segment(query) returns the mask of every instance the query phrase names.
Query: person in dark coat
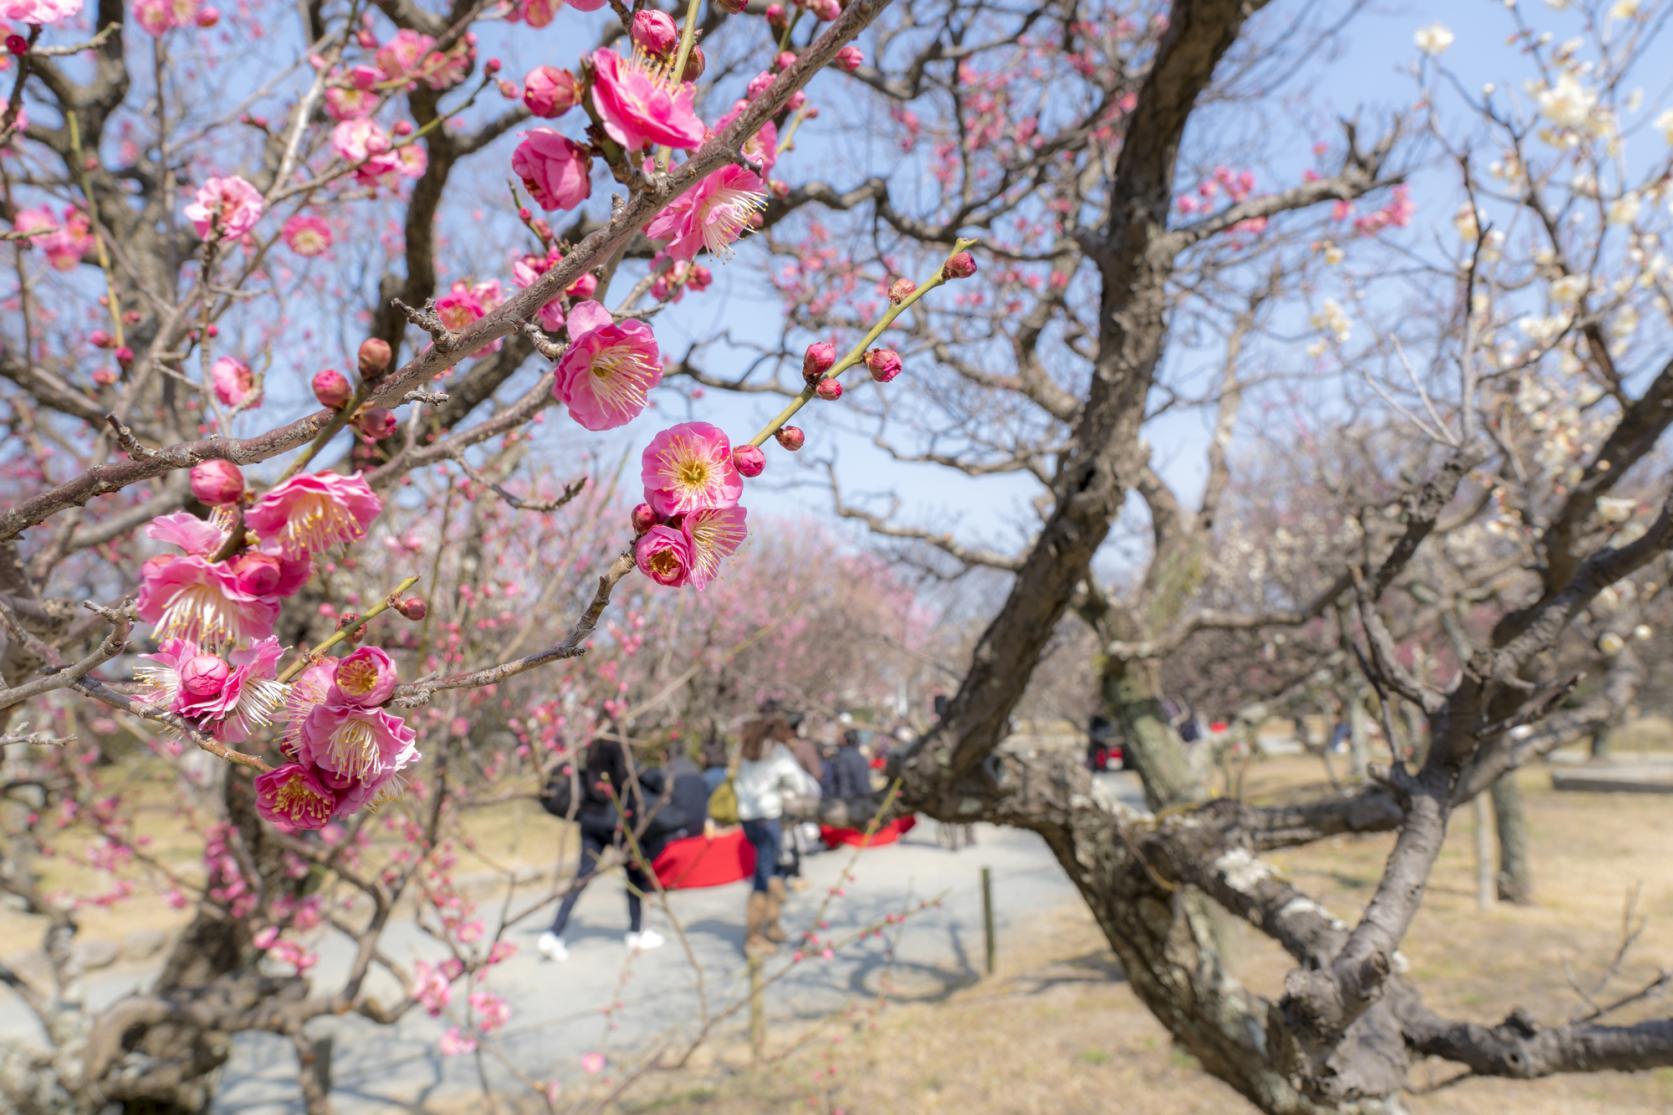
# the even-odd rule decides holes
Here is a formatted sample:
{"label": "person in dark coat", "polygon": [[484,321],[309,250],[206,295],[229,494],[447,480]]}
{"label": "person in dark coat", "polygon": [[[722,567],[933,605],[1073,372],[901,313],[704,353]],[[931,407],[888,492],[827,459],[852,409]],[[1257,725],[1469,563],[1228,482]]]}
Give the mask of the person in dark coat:
{"label": "person in dark coat", "polygon": [[843,827],[857,827],[869,819],[876,809],[875,795],[872,787],[870,763],[861,748],[861,734],[850,728],[843,733],[840,743],[829,763],[822,789],[822,802],[830,802],[827,813],[831,822]]}
{"label": "person in dark coat", "polygon": [[710,791],[703,772],[682,752],[676,751],[664,766],[645,772],[640,780],[646,796],[645,808],[647,816],[640,842],[645,858],[652,861],[672,841],[704,833]]}
{"label": "person in dark coat", "polygon": [[724,781],[728,774],[729,756],[726,742],[717,731],[712,729],[705,738],[700,749],[701,774],[711,794]]}
{"label": "person in dark coat", "polygon": [[[579,896],[597,873],[598,863],[607,848],[624,846],[623,826],[635,823],[642,808],[642,789],[630,778],[625,748],[616,740],[599,736],[588,747],[580,783],[581,800],[576,813],[582,844],[577,872],[558,909],[551,928],[538,939],[537,950],[549,960],[567,961],[569,951],[562,937]],[[655,930],[643,930],[642,894],[650,889],[648,881],[631,859],[626,868],[629,929],[625,939],[630,950],[655,949],[666,942]]]}

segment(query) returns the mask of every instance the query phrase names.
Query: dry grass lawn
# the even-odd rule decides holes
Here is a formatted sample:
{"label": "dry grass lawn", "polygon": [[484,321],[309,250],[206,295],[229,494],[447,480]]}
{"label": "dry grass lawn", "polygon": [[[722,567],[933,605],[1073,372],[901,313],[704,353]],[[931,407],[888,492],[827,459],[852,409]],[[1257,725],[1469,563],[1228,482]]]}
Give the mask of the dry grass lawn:
{"label": "dry grass lawn", "polygon": [[[635,1115],[765,1115],[796,1110],[861,1115],[956,1113],[1217,1115],[1249,1109],[1234,1092],[1200,1072],[1126,989],[1091,919],[1077,907],[1045,916],[1028,940],[1007,940],[998,975],[943,999],[890,1006],[803,1037],[769,1044],[769,1064],[751,1068],[742,1049],[723,1049],[706,1077],[681,1076],[646,1085],[622,1109]],[[1589,991],[1619,944],[1623,903],[1636,886],[1645,926],[1621,972],[1600,999],[1637,987],[1673,961],[1673,861],[1668,854],[1673,798],[1552,793],[1544,770],[1522,774],[1535,838],[1538,906],[1475,908],[1472,823],[1467,811],[1457,821],[1406,949],[1412,973],[1435,1007],[1482,1021],[1498,1021],[1512,1005],[1523,1004],[1545,1020],[1562,1020],[1583,1007],[1566,972]],[[1673,1112],[1673,1069],[1651,1073],[1563,1077],[1526,1083],[1474,1079],[1409,1101],[1416,1115],[1646,1115]],[[1390,840],[1338,841],[1276,858],[1293,879],[1343,916],[1351,916],[1368,897]],[[1285,961],[1246,930],[1237,934],[1236,966],[1250,984],[1267,992],[1279,987]],[[1317,776],[1318,766],[1296,758],[1252,765],[1244,788],[1254,796],[1293,790]],[[1666,998],[1627,1018],[1669,1013]],[[1420,1070],[1420,1083],[1452,1075],[1438,1067]]]}

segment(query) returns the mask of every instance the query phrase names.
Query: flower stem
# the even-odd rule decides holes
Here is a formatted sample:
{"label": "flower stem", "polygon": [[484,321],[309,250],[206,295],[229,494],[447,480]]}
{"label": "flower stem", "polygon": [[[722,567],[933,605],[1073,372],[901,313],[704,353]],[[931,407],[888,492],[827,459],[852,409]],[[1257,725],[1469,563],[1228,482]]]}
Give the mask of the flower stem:
{"label": "flower stem", "polygon": [[112,323],[113,336],[116,346],[121,347],[125,343],[121,307],[114,274],[103,237],[96,199],[93,192],[81,143],[77,112],[72,109],[64,113],[73,157],[86,201],[99,265],[106,278],[108,308]]}
{"label": "flower stem", "polygon": [[[822,378],[836,379],[845,371],[863,362],[867,350],[895,320],[899,315],[912,306],[928,292],[946,281],[945,262],[932,277],[922,282],[912,294],[887,310],[862,340],[846,353]],[[817,384],[808,384],[784,409],[761,429],[747,444],[759,447],[815,396]],[[979,241],[961,238],[957,240],[945,259],[950,260],[956,255],[976,245]]]}
{"label": "flower stem", "polygon": [[[684,83],[683,75],[694,43],[699,4],[699,0],[688,0],[680,41],[671,73],[672,79],[677,83]],[[658,152],[657,167],[659,172],[667,170],[672,153],[669,147],[661,147]]]}
{"label": "flower stem", "polygon": [[380,601],[366,612],[354,623],[341,628],[309,650],[303,657],[279,674],[276,680],[280,683],[289,682],[305,668],[347,637],[351,629],[362,626],[397,603],[401,596],[421,579],[414,575],[404,579]]}
{"label": "flower stem", "polygon": [[371,394],[371,386],[362,380],[351,398],[333,416],[302,453],[290,463],[274,485],[282,483],[301,472],[332,437],[344,427],[351,417]]}

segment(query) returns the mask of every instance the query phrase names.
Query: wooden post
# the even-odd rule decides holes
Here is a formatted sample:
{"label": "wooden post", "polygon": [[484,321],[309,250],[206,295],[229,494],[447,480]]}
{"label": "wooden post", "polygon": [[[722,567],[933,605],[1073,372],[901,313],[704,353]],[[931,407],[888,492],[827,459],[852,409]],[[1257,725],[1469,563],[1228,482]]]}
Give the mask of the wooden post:
{"label": "wooden post", "polygon": [[752,1055],[757,1060],[763,1055],[765,1043],[765,1018],[762,973],[762,960],[758,957],[752,956],[747,959],[749,986],[749,1032]]}
{"label": "wooden post", "polygon": [[1474,837],[1476,877],[1476,897],[1478,909],[1486,910],[1494,905],[1496,894],[1493,837],[1487,795],[1478,793],[1473,800]]}
{"label": "wooden post", "polygon": [[986,974],[990,976],[994,973],[996,948],[991,867],[983,866],[980,870],[983,914],[985,967]]}

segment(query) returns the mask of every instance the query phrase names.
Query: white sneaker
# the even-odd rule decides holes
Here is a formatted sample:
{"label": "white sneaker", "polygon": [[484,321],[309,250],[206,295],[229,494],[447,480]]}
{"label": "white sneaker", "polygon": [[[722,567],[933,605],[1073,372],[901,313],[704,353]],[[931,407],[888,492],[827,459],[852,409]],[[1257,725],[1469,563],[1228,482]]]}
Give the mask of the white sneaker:
{"label": "white sneaker", "polygon": [[567,961],[569,955],[567,947],[563,940],[548,930],[542,934],[537,942],[537,949],[544,958],[551,961],[562,962]]}
{"label": "white sneaker", "polygon": [[625,938],[626,947],[631,951],[647,951],[662,947],[665,943],[665,938],[654,930],[648,929],[638,933],[628,933]]}

